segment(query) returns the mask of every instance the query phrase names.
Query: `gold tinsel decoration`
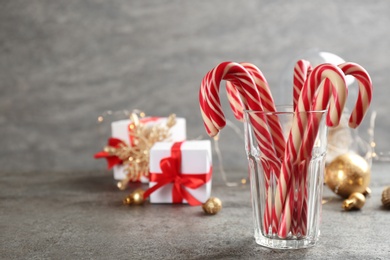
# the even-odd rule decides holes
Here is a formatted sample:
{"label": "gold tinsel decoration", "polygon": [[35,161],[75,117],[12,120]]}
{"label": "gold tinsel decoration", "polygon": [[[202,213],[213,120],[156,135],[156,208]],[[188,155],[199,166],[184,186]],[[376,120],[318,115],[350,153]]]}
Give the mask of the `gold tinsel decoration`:
{"label": "gold tinsel decoration", "polygon": [[118,189],[124,190],[126,187],[129,181],[134,181],[139,180],[140,176],[149,176],[149,152],[152,146],[157,142],[168,140],[169,136],[169,131],[176,123],[176,115],[172,114],[169,116],[165,124],[146,125],[142,123],[136,113],[132,113],[130,117],[131,121],[129,135],[132,140],[132,146],[130,146],[123,144],[118,147],[106,146],[103,150],[113,155],[118,157],[122,160],[127,172],[127,178],[117,183]]}

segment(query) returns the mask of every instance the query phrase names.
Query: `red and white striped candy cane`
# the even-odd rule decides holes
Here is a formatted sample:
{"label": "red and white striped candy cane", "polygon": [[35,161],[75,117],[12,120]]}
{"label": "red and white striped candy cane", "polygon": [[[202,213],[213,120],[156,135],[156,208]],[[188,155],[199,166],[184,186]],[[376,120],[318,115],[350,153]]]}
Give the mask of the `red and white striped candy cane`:
{"label": "red and white striped candy cane", "polygon": [[293,84],[293,109],[295,110],[301,91],[306,80],[308,76],[312,70],[312,67],[309,61],[305,60],[298,60],[295,65],[294,67]]}
{"label": "red and white striped candy cane", "polygon": [[[298,206],[294,216],[296,224],[295,235],[305,236],[307,231],[308,195],[308,190],[307,183],[308,173],[307,171],[310,163],[311,157],[311,153],[299,164],[300,170],[299,169],[298,183],[299,187],[298,196]],[[330,100],[332,91],[332,87],[329,79],[326,79],[320,83],[324,85],[322,86],[320,85],[318,94],[315,99],[312,111],[321,111],[326,110]],[[311,152],[318,132],[318,128],[322,117],[322,113],[311,113],[309,119],[309,124],[307,128],[307,132],[305,138],[312,140],[310,148],[307,147]],[[308,143],[303,141],[302,146]],[[314,130],[312,129],[314,126]]]}
{"label": "red and white striped candy cane", "polygon": [[[219,85],[221,80],[226,78],[224,77],[230,76],[230,79],[237,79],[240,83],[245,82],[247,93],[255,92],[254,82],[251,76],[242,66],[237,63],[231,62],[225,62],[220,64],[208,72],[202,81],[199,96],[200,107],[206,130],[210,136],[214,136],[224,127],[226,123],[219,96]],[[248,108],[247,103],[242,102],[246,110]],[[252,102],[255,107],[256,105],[253,100],[248,99],[248,102]],[[241,85],[239,90],[243,91]],[[236,77],[230,75],[234,73]],[[242,99],[247,98],[242,96]],[[260,108],[260,105],[256,106]]]}
{"label": "red and white striped candy cane", "polygon": [[[238,63],[226,62],[219,65],[209,72],[206,75],[202,82],[199,96],[201,109],[207,131],[212,135],[216,134],[224,125],[224,118],[218,95],[220,81],[224,79],[233,84],[227,86],[232,86],[234,97],[235,104],[241,104],[247,109],[258,111],[264,111],[261,100],[265,105],[266,109],[270,109],[269,105],[270,101],[265,98],[271,98],[272,103],[272,95],[262,97],[261,93],[269,93],[269,91],[257,91],[269,85],[261,84],[253,81],[253,77],[257,77],[262,76],[261,72],[253,66],[246,64],[251,72]],[[264,157],[261,161],[265,174],[265,180],[268,186],[271,175],[271,171],[280,172],[280,160],[275,153],[274,147],[270,141],[272,138],[268,130],[267,118],[263,117],[256,113],[250,113],[249,118],[254,130],[255,136]],[[266,207],[263,226],[265,231],[269,225],[270,219],[270,213],[266,210],[272,207]],[[241,102],[237,102],[239,97]]]}
{"label": "red and white striped candy cane", "polygon": [[[264,111],[271,112],[276,112],[276,108],[274,102],[269,86],[262,72],[254,65],[250,63],[239,63],[250,72],[254,79],[260,95],[260,100]],[[284,154],[285,142],[281,125],[277,116],[268,115],[265,119],[267,120],[272,138],[271,142],[276,151],[277,156],[281,161]],[[263,218],[264,220],[263,227],[266,234],[269,230],[271,216],[273,195],[271,189],[269,189],[271,176],[271,169],[263,164],[263,168],[265,172],[266,204]],[[238,90],[239,82],[235,80],[231,80],[226,82],[227,93],[230,104],[236,118],[239,120],[243,113],[242,109],[242,105],[239,101],[240,94]],[[276,179],[279,177],[280,170],[274,171]]]}
{"label": "red and white striped candy cane", "polygon": [[[292,164],[292,174],[287,194],[286,200],[281,217],[281,222],[279,223],[278,236],[282,238],[286,237],[291,230],[295,236],[299,232],[300,235],[304,235],[306,231],[306,222],[307,216],[302,216],[302,211],[307,212],[307,188],[306,190],[307,168],[308,164],[311,158],[311,151],[310,156],[301,161],[298,161]],[[320,85],[314,103],[321,103],[325,107],[315,110],[318,111],[325,110],[331,98],[332,88],[330,81],[326,78]],[[302,112],[298,113],[301,115],[297,118],[304,118],[308,125],[303,128],[305,132],[301,135],[307,138],[309,132],[314,129],[309,127],[313,116],[320,121],[323,113],[310,113]],[[299,190],[297,196],[294,193],[297,187]],[[313,136],[314,140],[316,138],[317,132]],[[313,107],[310,111],[315,111]],[[297,212],[292,212],[294,208]],[[295,197],[299,198],[296,202]],[[298,166],[299,171],[296,170]],[[318,120],[317,124],[320,124]]]}
{"label": "red and white striped candy cane", "polygon": [[349,125],[351,128],[355,128],[360,125],[370,105],[372,98],[372,94],[373,88],[371,79],[367,71],[363,67],[358,64],[350,62],[348,62],[338,65],[341,70],[347,75],[351,75],[357,79],[359,88],[358,98],[349,120]]}
{"label": "red and white striped candy cane", "polygon": [[[263,74],[258,68],[258,67],[250,63],[240,63],[244,68],[248,70],[252,76],[256,84],[256,86],[260,96],[260,100],[262,107],[262,111],[271,112],[276,112],[274,100],[267,81]],[[285,142],[282,128],[277,116],[273,116],[269,115],[267,118],[272,137],[272,142],[275,148],[278,158],[282,158],[284,154]],[[240,94],[236,85],[240,83],[236,81],[232,80],[226,82],[227,93],[230,105],[235,115],[239,121],[242,116],[242,103],[238,102]]]}
{"label": "red and white striped candy cane", "polygon": [[[289,155],[290,159],[294,160],[297,162],[305,159],[305,157],[301,158],[300,159],[299,154],[301,147],[307,148],[306,154],[310,154],[311,150],[309,146],[302,146],[302,143],[305,139],[305,131],[308,126],[308,120],[307,113],[299,113],[302,112],[313,111],[313,103],[323,100],[324,109],[328,107],[328,112],[326,118],[326,122],[328,126],[337,126],[340,120],[347,96],[347,88],[343,71],[335,65],[325,63],[319,65],[313,69],[305,83],[298,101],[297,107],[295,110],[296,113],[294,119],[288,142],[286,151]],[[326,79],[330,80],[329,84],[333,86],[331,99],[329,101],[326,97],[318,98],[316,95],[318,89],[325,90],[329,88],[319,88],[321,82]],[[306,140],[314,141],[316,137],[312,134],[317,132],[313,130],[314,131],[306,131],[313,136],[310,138],[306,138]],[[328,102],[330,102],[329,107]]]}
{"label": "red and white striped candy cane", "polygon": [[[220,82],[224,79],[230,81],[234,81],[239,83],[239,86],[236,86],[241,95],[242,103],[246,109],[257,111],[263,111],[258,90],[251,74],[240,64],[233,62],[223,62],[207,73],[202,81],[199,96],[200,106],[202,115],[207,132],[211,136],[215,135],[224,127],[226,123],[219,97],[219,90]],[[271,135],[268,131],[267,122],[256,113],[251,113],[249,118],[253,127],[256,139],[263,154],[267,161],[275,166],[278,166],[278,160],[272,143],[268,140],[272,140]]]}
{"label": "red and white striped candy cane", "polygon": [[[373,90],[371,78],[367,72],[363,67],[356,63],[347,62],[337,66],[343,71],[345,75],[349,75],[353,76],[357,79],[359,87],[358,99],[355,104],[355,106],[351,115],[349,123],[350,127],[355,128],[360,125],[370,105],[372,98],[372,92]],[[314,144],[315,136],[318,130],[318,126],[320,118],[313,117],[309,125],[308,130],[308,134],[305,141],[302,144],[300,151],[300,157],[303,158],[310,156],[308,153],[312,148]],[[330,95],[330,88],[324,88],[322,93],[320,93],[313,105],[313,110],[321,110],[326,109],[328,99]],[[307,210],[307,191],[304,197],[303,206],[303,210]],[[305,221],[301,221],[303,232],[306,225]]]}
{"label": "red and white striped candy cane", "polygon": [[[371,102],[372,98],[372,83],[370,77],[363,67],[357,64],[348,62],[337,66],[343,71],[345,75],[351,75],[355,77],[358,81],[359,89],[358,98],[350,118],[350,126],[354,128],[358,126],[361,122]],[[314,143],[315,136],[318,130],[319,118],[311,118],[315,121],[310,122],[309,127],[308,133],[313,133],[305,138],[308,139],[304,141],[300,151],[300,157],[305,158],[310,155],[307,152],[311,150]],[[321,110],[326,108],[328,102],[325,102],[330,95],[328,87],[323,89],[328,92],[321,93],[314,104],[313,110]],[[303,235],[304,234],[307,222],[303,220],[308,219],[303,211],[302,214],[306,218],[302,218],[302,221],[298,221],[301,225]],[[307,190],[305,193],[302,210],[307,212]],[[298,218],[300,217],[298,214]]]}
{"label": "red and white striped candy cane", "polygon": [[[257,67],[252,64],[246,63],[241,64],[251,73],[254,78],[260,94],[261,102],[263,106],[263,110],[269,112],[276,112],[276,108],[274,102],[269,86],[263,74]],[[285,147],[285,141],[282,128],[277,115],[273,115],[269,114],[266,118],[271,132],[272,138],[271,142],[276,150],[276,154],[281,162],[283,158]],[[270,225],[272,227],[272,205],[274,194],[270,188],[272,175],[267,173],[266,188],[267,194],[265,211],[264,213],[264,217],[267,221],[265,228],[265,234],[268,234]],[[280,171],[280,167],[274,172],[274,177],[277,181],[279,179]],[[276,232],[276,228],[271,228],[272,232]]]}
{"label": "red and white striped candy cane", "polygon": [[[358,82],[359,88],[358,98],[352,111],[349,121],[349,125],[351,128],[355,128],[360,125],[370,105],[372,98],[372,90],[373,92],[372,82],[370,77],[366,70],[361,66],[355,63],[347,62],[337,66],[343,71],[346,76],[350,75],[356,78]],[[318,128],[318,123],[320,119],[313,117],[308,127],[309,129],[307,132],[308,135],[302,143],[299,153],[300,155],[300,159],[302,160],[310,155],[315,139]],[[325,110],[329,102],[327,101],[329,93],[323,93],[316,98],[312,110]],[[328,91],[325,88],[324,91]]]}
{"label": "red and white striped candy cane", "polygon": [[[289,187],[290,180],[293,174],[292,169],[293,164],[299,163],[298,154],[301,145],[304,138],[305,132],[308,122],[307,111],[311,111],[313,99],[322,81],[328,79],[333,87],[332,90],[332,95],[329,101],[330,103],[328,108],[327,123],[330,126],[336,126],[339,122],[346,101],[347,91],[344,74],[339,68],[331,64],[321,64],[313,69],[305,83],[300,95],[294,117],[289,137],[287,143],[285,156],[282,165],[282,170],[277,187],[272,219],[274,225],[279,227],[278,234],[281,237],[286,237],[289,231],[285,226],[290,224],[284,222],[279,224],[282,209],[285,205],[287,191]],[[291,210],[288,210],[283,213],[286,220],[291,222]]]}
{"label": "red and white striped candy cane", "polygon": [[[275,105],[274,100],[271,93],[270,88],[263,74],[255,65],[248,63],[241,63],[252,75],[255,81],[258,90],[260,95],[260,100],[263,107],[263,111],[268,112],[276,112],[276,108]],[[284,154],[285,146],[285,142],[282,127],[279,121],[278,116],[274,115],[268,115],[267,118],[272,137],[272,142],[277,154],[278,158],[282,159]]]}

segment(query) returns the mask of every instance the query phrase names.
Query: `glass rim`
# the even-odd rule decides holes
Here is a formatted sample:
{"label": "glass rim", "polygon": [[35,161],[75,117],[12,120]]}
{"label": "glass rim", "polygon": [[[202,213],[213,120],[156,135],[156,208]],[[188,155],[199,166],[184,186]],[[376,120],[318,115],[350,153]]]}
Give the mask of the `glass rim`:
{"label": "glass rim", "polygon": [[[255,114],[272,115],[294,114],[299,113],[323,113],[327,112],[327,109],[319,110],[298,111],[293,110],[293,106],[291,105],[276,105],[276,111],[272,111],[256,110],[245,109],[242,111],[246,114],[250,114],[255,113]],[[286,111],[287,107],[291,109],[291,111]],[[278,109],[283,108],[286,110],[284,112],[283,109],[281,111]]]}

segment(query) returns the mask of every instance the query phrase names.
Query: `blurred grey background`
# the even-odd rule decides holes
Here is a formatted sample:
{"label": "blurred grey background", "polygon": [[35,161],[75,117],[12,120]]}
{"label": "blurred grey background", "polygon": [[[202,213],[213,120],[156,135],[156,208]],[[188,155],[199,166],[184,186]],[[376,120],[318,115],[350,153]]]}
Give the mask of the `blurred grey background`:
{"label": "blurred grey background", "polygon": [[[164,116],[174,113],[187,119],[188,138],[194,138],[200,135],[206,138],[198,107],[198,87],[206,72],[222,61],[246,61],[254,63],[262,70],[270,84],[276,100],[291,93],[291,86],[281,86],[281,77],[287,73],[286,66],[312,48],[334,53],[349,61],[357,62],[366,68],[372,76],[375,90],[372,108],[378,111],[376,133],[379,149],[390,150],[388,137],[389,121],[387,116],[390,89],[388,85],[390,62],[389,55],[390,37],[388,27],[390,23],[390,1],[272,1],[258,0],[236,1],[175,1],[73,0],[62,1],[44,0],[1,0],[0,5],[0,172],[26,172],[47,171],[60,172],[102,170],[106,166],[103,160],[97,161],[92,158],[93,154],[101,149],[107,136],[102,137],[98,130],[97,117],[105,111],[139,108],[150,115]],[[228,169],[236,169],[245,164],[239,157],[243,154],[243,141],[227,129],[221,136],[221,148],[225,157],[224,165]]]}

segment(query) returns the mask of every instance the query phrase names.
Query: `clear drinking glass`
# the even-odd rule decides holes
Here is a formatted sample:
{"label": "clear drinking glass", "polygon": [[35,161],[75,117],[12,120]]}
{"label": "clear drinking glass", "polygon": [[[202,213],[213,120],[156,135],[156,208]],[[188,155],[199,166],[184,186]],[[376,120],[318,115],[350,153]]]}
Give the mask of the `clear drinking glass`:
{"label": "clear drinking glass", "polygon": [[[286,106],[277,108],[277,112],[245,111],[245,147],[247,155],[250,175],[251,192],[254,222],[254,235],[257,243],[263,246],[276,249],[296,249],[309,247],[315,245],[320,235],[319,227],[321,218],[323,183],[323,177],[325,166],[325,158],[327,146],[327,128],[325,122],[325,111],[315,111],[294,113],[292,107]],[[272,132],[276,130],[275,124],[279,124],[280,128],[283,132],[284,146],[290,146],[286,145],[292,125],[300,126],[301,132],[301,142],[295,142],[297,147],[305,147],[306,153],[292,152],[288,149],[280,150],[278,155],[276,151],[281,142],[277,143],[276,137],[270,138]],[[274,149],[275,157],[270,156],[266,146]],[[293,117],[302,119],[300,125],[293,122]],[[306,147],[311,142],[312,150]],[[297,135],[296,129],[290,133]],[[264,139],[267,133],[269,133],[268,139]],[[263,127],[259,127],[259,122]]]}

